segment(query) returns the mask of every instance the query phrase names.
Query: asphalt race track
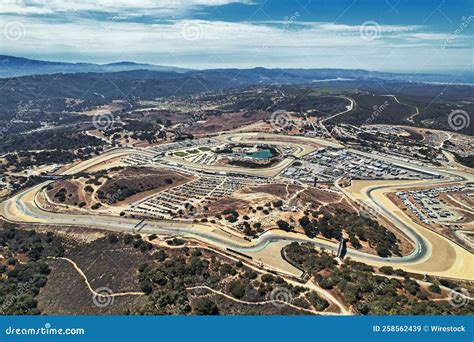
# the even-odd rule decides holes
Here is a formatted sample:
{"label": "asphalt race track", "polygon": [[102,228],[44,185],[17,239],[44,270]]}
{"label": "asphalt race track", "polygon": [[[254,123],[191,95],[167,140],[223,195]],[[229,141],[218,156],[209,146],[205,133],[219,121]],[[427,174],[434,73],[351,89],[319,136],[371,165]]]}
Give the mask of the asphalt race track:
{"label": "asphalt race track", "polygon": [[[474,280],[473,255],[465,249],[444,237],[412,221],[385,197],[385,192],[392,192],[401,187],[451,183],[454,181],[473,182],[473,175],[445,171],[442,179],[405,182],[402,184],[398,181],[383,181],[382,185],[368,181],[356,189],[346,188],[342,190],[351,200],[371,200],[380,210],[381,214],[387,218],[411,240],[414,246],[413,251],[408,255],[384,258],[357,250],[348,248],[346,256],[375,266],[391,266],[415,273],[435,275],[459,279]],[[270,256],[268,246],[274,243],[309,242],[317,246],[336,252],[339,244],[319,238],[311,239],[302,234],[285,232],[281,230],[270,230],[251,242],[220,228],[217,225],[176,221],[146,221],[140,233],[154,234],[192,238],[220,250],[232,249],[245,254],[249,253],[268,268],[299,277],[300,272],[290,265],[282,267],[280,261],[272,265],[275,255]],[[110,216],[54,213],[41,209],[35,200],[37,194],[52,181],[48,181],[17,194],[0,205],[0,214],[8,221],[41,224],[88,227],[123,232],[134,233],[134,228],[141,220]],[[148,151],[127,148],[112,150],[77,165],[63,172],[63,176],[83,171],[106,160],[131,153],[149,155]],[[254,141],[252,134],[240,134],[239,142]],[[276,135],[265,134],[265,144],[282,137]],[[222,137],[229,141],[234,140],[236,134]],[[312,138],[301,137],[302,144]],[[314,143],[323,144],[322,140],[316,139]],[[291,136],[291,140],[298,140],[298,136]]]}

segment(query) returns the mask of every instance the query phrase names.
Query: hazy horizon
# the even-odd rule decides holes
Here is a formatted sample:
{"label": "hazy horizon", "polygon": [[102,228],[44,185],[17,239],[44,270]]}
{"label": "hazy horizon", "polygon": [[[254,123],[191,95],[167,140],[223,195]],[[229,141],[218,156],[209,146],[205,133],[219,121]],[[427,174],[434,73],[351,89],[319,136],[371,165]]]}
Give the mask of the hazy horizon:
{"label": "hazy horizon", "polygon": [[310,70],[323,69],[346,70],[350,71],[361,70],[372,72],[397,73],[404,74],[402,73],[411,74],[437,74],[442,75],[465,74],[474,74],[474,70],[457,70],[453,71],[447,70],[434,70],[430,71],[428,70],[423,71],[415,70],[379,70],[363,69],[347,68],[325,67],[292,67],[290,66],[282,68],[275,68],[258,65],[247,67],[230,66],[203,68],[192,68],[182,65],[162,64],[158,64],[151,62],[144,62],[132,60],[112,60],[104,62],[97,62],[97,63],[89,61],[75,60],[42,59],[34,57],[14,55],[2,55],[7,57],[22,58],[46,62],[78,64],[85,64],[104,65],[124,63],[147,64],[154,66],[159,66],[186,69],[200,71],[208,70],[231,69],[244,70],[260,68],[270,69],[297,69]]}
{"label": "hazy horizon", "polygon": [[316,68],[361,69],[374,71],[422,73],[462,73],[472,70],[473,17],[469,1],[462,0],[449,2],[424,2],[415,4],[406,0],[394,2],[386,1],[375,3],[363,0],[355,1],[342,0],[334,4],[329,1],[298,1],[283,4],[277,1],[243,0],[205,0],[153,2],[149,1],[83,1],[79,3],[64,1],[3,1],[0,10],[1,25],[0,53],[34,59],[69,62],[110,63],[124,61],[198,69],[267,67],[265,68]]}

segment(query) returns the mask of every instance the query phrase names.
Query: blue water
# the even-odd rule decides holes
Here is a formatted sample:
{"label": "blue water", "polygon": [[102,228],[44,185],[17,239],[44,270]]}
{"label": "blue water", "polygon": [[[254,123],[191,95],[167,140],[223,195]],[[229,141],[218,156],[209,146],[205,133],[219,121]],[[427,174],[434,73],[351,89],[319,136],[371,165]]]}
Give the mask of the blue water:
{"label": "blue water", "polygon": [[253,153],[242,153],[236,154],[242,157],[248,157],[254,159],[264,159],[273,157],[273,154],[271,150],[269,149],[262,149],[258,151]]}

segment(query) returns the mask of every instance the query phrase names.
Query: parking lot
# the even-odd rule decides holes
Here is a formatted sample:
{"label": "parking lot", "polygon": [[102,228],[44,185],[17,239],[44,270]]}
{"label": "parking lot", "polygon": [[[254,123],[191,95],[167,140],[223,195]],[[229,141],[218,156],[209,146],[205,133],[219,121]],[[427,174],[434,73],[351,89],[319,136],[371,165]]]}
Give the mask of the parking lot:
{"label": "parking lot", "polygon": [[160,218],[170,218],[181,210],[187,210],[186,204],[190,204],[197,208],[204,200],[212,202],[229,195],[242,188],[262,184],[268,184],[272,180],[267,178],[226,175],[209,174],[201,173],[197,179],[193,181],[174,188],[169,189],[135,203],[131,204],[127,212],[132,213],[144,214]]}
{"label": "parking lot", "polygon": [[449,187],[444,187],[422,190],[417,190],[398,192],[396,194],[399,198],[410,211],[425,224],[428,224],[430,221],[435,222],[457,222],[461,221],[463,217],[462,213],[459,213],[447,204],[445,200],[441,199],[439,195],[454,192],[461,192],[469,188],[466,186],[451,186]]}
{"label": "parking lot", "polygon": [[372,158],[345,150],[325,148],[320,148],[315,151],[303,157],[295,163],[283,173],[283,176],[292,179],[297,179],[303,182],[313,182],[315,177],[320,181],[333,181],[343,176],[348,178],[374,180],[379,179],[383,180],[396,179],[414,179],[429,178],[430,176],[398,165],[389,163],[379,159],[375,156]]}

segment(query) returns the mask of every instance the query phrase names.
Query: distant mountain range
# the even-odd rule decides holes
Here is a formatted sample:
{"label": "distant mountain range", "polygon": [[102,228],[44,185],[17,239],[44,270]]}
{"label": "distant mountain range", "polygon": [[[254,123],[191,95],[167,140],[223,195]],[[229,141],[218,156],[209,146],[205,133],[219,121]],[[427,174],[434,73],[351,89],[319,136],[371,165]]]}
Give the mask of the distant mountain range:
{"label": "distant mountain range", "polygon": [[310,84],[314,82],[319,82],[333,80],[376,80],[437,83],[474,83],[474,74],[472,73],[458,75],[454,81],[452,75],[440,74],[399,73],[381,72],[363,70],[333,69],[268,69],[264,68],[242,69],[218,69],[196,70],[158,65],[136,63],[126,61],[108,64],[76,63],[57,62],[36,60],[19,57],[0,55],[0,78],[7,78],[36,75],[63,74],[90,73],[114,73],[108,77],[119,79],[167,79],[172,78],[179,79],[185,77],[209,78],[218,79],[227,82],[233,86],[255,84]]}
{"label": "distant mountain range", "polygon": [[81,73],[92,72],[97,73],[126,71],[137,70],[163,71],[184,72],[191,70],[189,69],[147,64],[143,64],[131,62],[122,62],[106,64],[80,63],[71,63],[47,61],[36,60],[19,57],[0,55],[0,78],[6,78],[23,76],[62,73]]}

